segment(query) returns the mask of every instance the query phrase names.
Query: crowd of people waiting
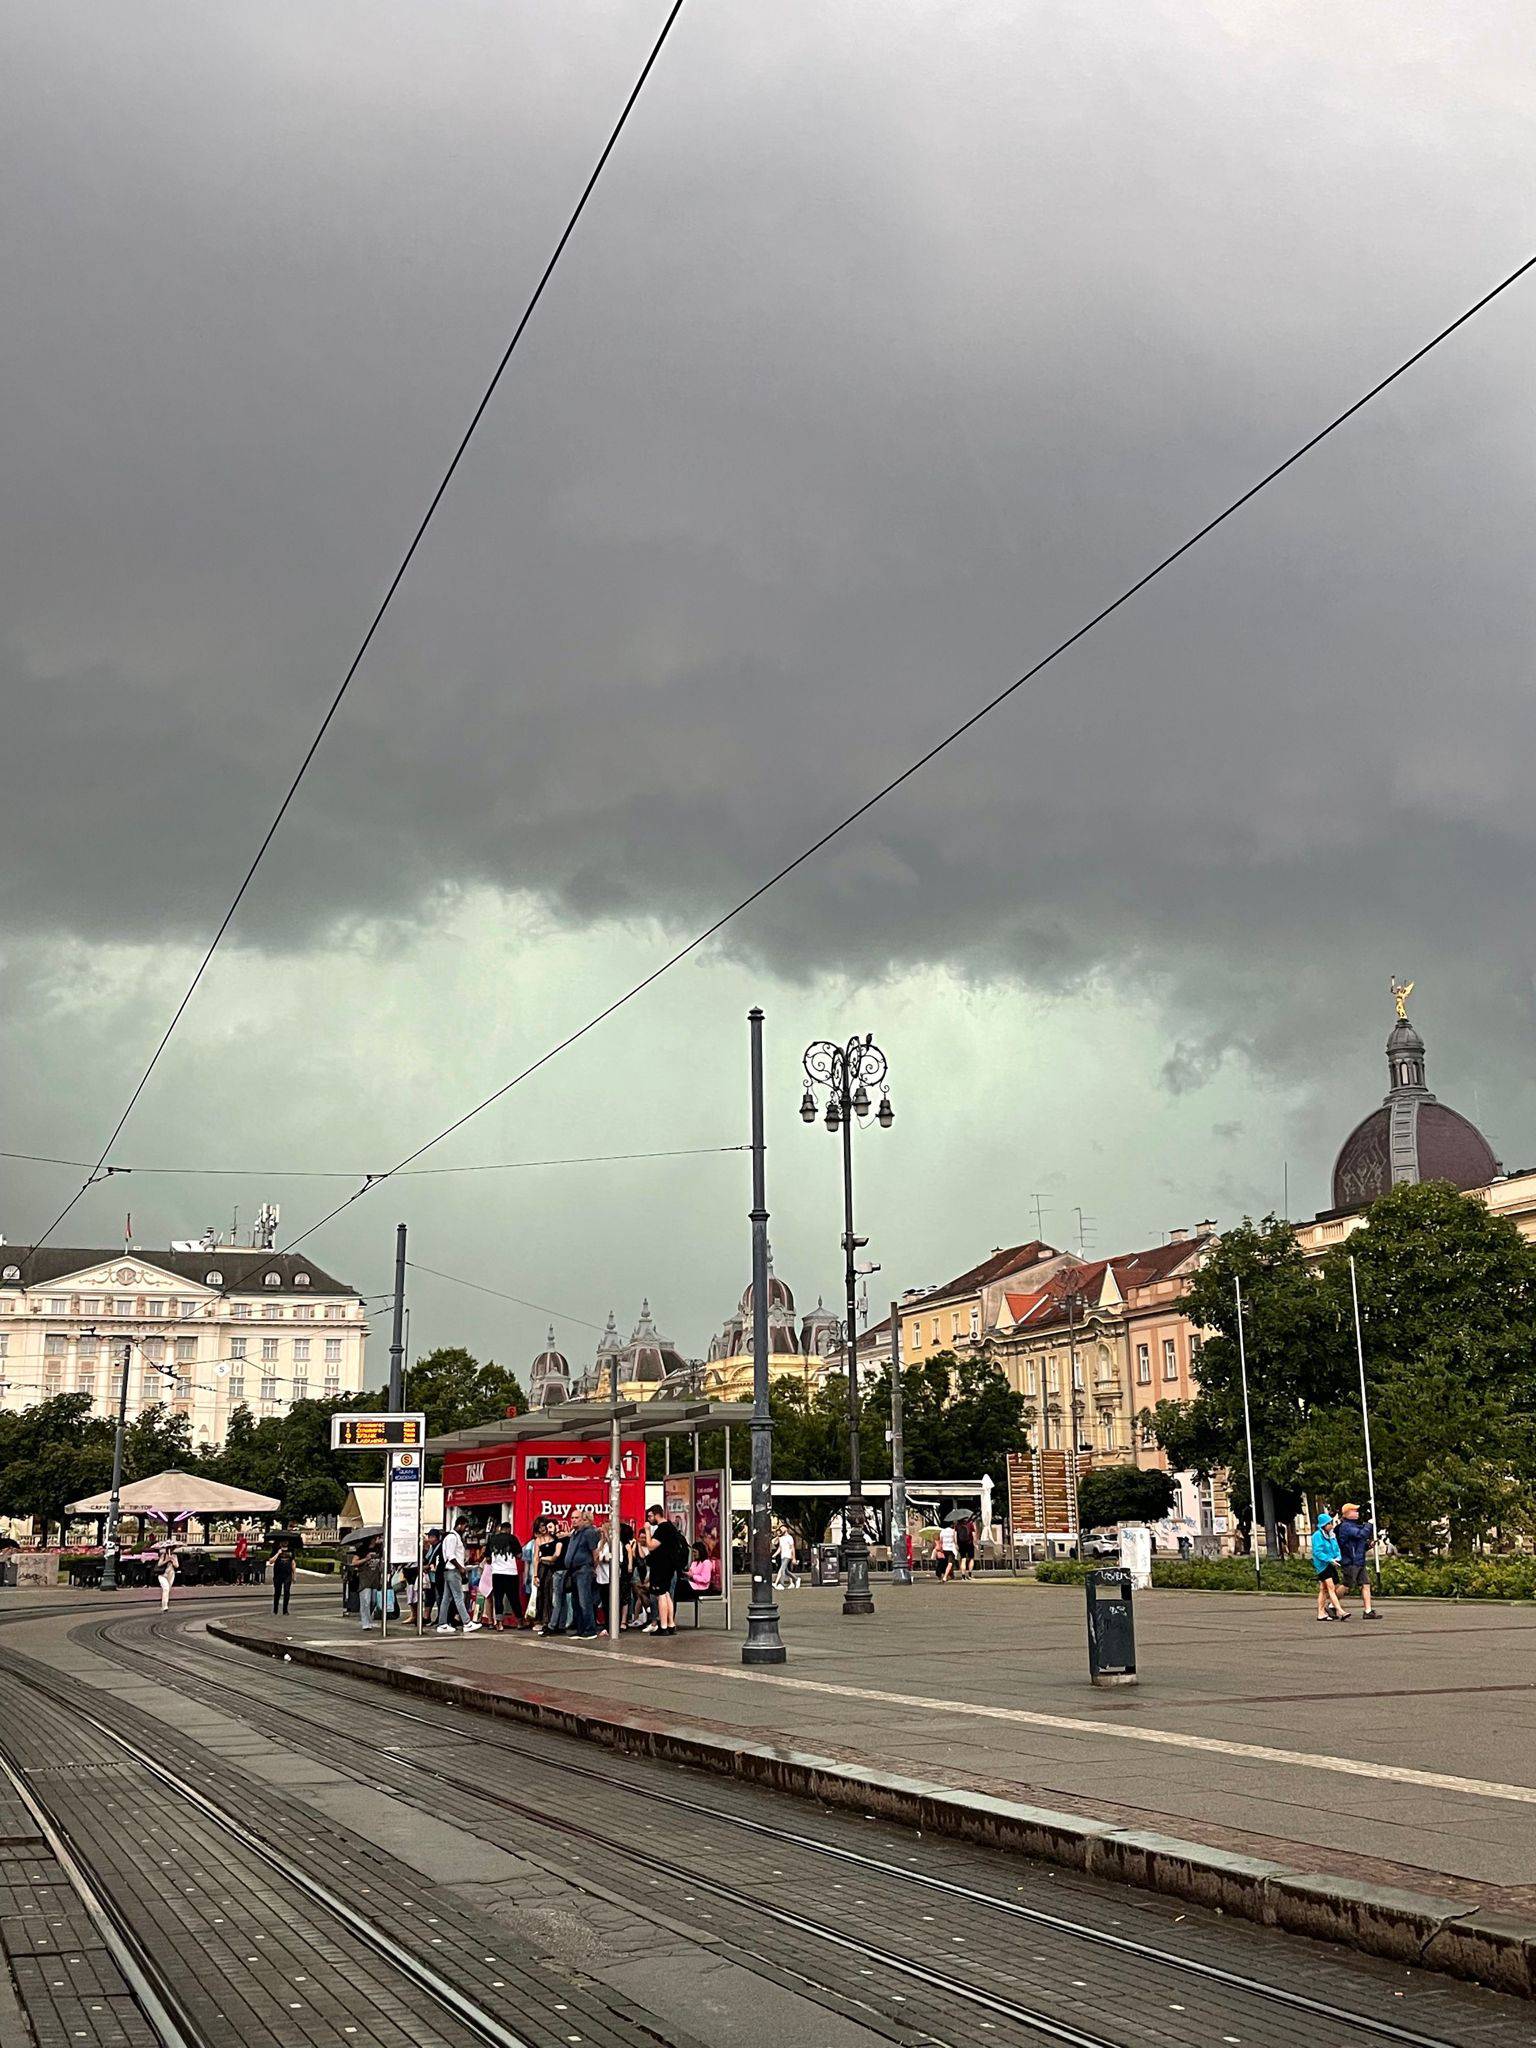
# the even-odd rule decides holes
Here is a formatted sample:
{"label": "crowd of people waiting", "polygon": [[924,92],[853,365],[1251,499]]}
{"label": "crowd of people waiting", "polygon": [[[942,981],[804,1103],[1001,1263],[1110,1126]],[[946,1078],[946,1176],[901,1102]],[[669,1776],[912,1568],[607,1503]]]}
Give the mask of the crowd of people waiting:
{"label": "crowd of people waiting", "polygon": [[715,1570],[702,1544],[690,1545],[661,1507],[652,1507],[639,1527],[622,1522],[616,1557],[605,1524],[583,1509],[564,1519],[541,1517],[525,1545],[505,1520],[478,1532],[463,1515],[449,1528],[428,1530],[421,1564],[386,1570],[382,1545],[374,1539],[358,1547],[356,1570],[360,1626],[365,1630],[378,1626],[384,1612],[441,1634],[521,1627],[541,1635],[591,1640],[608,1633],[615,1572],[618,1584],[619,1628],[661,1636],[676,1634],[676,1599],[710,1591]]}

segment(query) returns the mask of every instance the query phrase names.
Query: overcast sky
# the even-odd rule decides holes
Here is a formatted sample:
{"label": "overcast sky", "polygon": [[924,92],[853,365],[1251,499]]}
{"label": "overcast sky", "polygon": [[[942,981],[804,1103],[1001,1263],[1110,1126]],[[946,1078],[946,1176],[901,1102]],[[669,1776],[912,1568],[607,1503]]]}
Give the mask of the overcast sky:
{"label": "overcast sky", "polygon": [[[286,1241],[347,1190],[289,1170],[379,1171],[543,1051],[835,821],[1531,252],[1536,54],[1524,5],[1060,0],[690,0],[444,509],[232,932],[115,1152],[127,1164],[239,1168],[230,1178],[115,1180],[76,1209],[67,1242],[165,1241],[280,1200]],[[796,1119],[805,1040],[872,1029],[890,1057],[897,1125],[859,1137],[860,1209],[881,1300],[1033,1233],[1038,1193],[1049,1239],[1108,1252],[1251,1209],[1323,1207],[1337,1142],[1383,1091],[1389,975],[1413,976],[1433,1088],[1481,1122],[1507,1164],[1536,1159],[1532,1032],[1532,279],[1510,292],[1263,498],[711,945],[422,1163],[441,1166],[742,1142],[748,1005],[768,1011],[772,1224],[780,1269],[803,1298],[839,1290],[837,1147]],[[0,22],[4,251],[0,659],[0,1144],[81,1159],[99,1149],[266,826],[661,22],[663,0],[54,4]],[[697,1355],[747,1278],[746,1158],[729,1156],[410,1179],[360,1202],[307,1249],[366,1293],[387,1287],[396,1220],[422,1262],[555,1308],[561,1342],[584,1356],[610,1306],[627,1330],[646,1291],[668,1335]],[[527,1363],[548,1317],[418,1275],[412,1335]],[[72,1189],[68,1170],[3,1164],[0,1231],[26,1242]]]}

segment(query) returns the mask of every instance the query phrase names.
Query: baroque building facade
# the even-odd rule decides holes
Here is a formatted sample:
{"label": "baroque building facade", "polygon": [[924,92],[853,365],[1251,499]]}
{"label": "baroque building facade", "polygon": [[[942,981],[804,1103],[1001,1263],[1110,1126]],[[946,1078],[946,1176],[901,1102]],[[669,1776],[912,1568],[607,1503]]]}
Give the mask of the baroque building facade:
{"label": "baroque building facade", "polygon": [[256,1419],[283,1414],[298,1400],[339,1398],[362,1388],[368,1312],[356,1290],[302,1257],[208,1242],[192,1248],[39,1249],[0,1244],[0,1409],[16,1410],[64,1393],[89,1395],[93,1415],[115,1415],[125,1346],[129,1355],[128,1419],[155,1408],[188,1417],[194,1445],[221,1446],[232,1414],[243,1405]]}

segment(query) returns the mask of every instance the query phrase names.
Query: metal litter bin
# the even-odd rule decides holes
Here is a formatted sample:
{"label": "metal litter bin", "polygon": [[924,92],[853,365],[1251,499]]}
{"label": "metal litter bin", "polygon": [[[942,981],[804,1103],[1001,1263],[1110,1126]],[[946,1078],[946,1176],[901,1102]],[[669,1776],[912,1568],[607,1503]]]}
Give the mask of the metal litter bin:
{"label": "metal litter bin", "polygon": [[821,1544],[814,1547],[812,1562],[812,1584],[816,1586],[837,1585],[841,1583],[842,1572],[840,1548],[835,1545]]}
{"label": "metal litter bin", "polygon": [[1085,1580],[1090,1682],[1101,1687],[1137,1684],[1132,1572],[1128,1567],[1118,1566],[1089,1572]]}

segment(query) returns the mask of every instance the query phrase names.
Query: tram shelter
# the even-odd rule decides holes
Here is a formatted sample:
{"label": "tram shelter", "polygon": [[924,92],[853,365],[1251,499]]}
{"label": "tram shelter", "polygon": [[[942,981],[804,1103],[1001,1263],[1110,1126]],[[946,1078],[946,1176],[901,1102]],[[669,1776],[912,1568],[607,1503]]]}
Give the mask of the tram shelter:
{"label": "tram shelter", "polygon": [[[463,1513],[479,1523],[508,1520],[520,1542],[527,1544],[537,1520],[550,1515],[563,1520],[583,1509],[607,1525],[611,1555],[619,1555],[621,1521],[638,1527],[645,1517],[647,1448],[655,1440],[665,1445],[669,1470],[674,1439],[691,1439],[693,1470],[698,1472],[701,1435],[724,1431],[724,1493],[729,1503],[730,1429],[751,1423],[751,1404],[697,1399],[658,1399],[646,1402],[603,1400],[569,1402],[430,1438],[424,1449],[441,1457],[445,1521]],[[729,1510],[727,1505],[722,1592],[729,1626]],[[610,1627],[617,1634],[618,1573],[610,1584]]]}

